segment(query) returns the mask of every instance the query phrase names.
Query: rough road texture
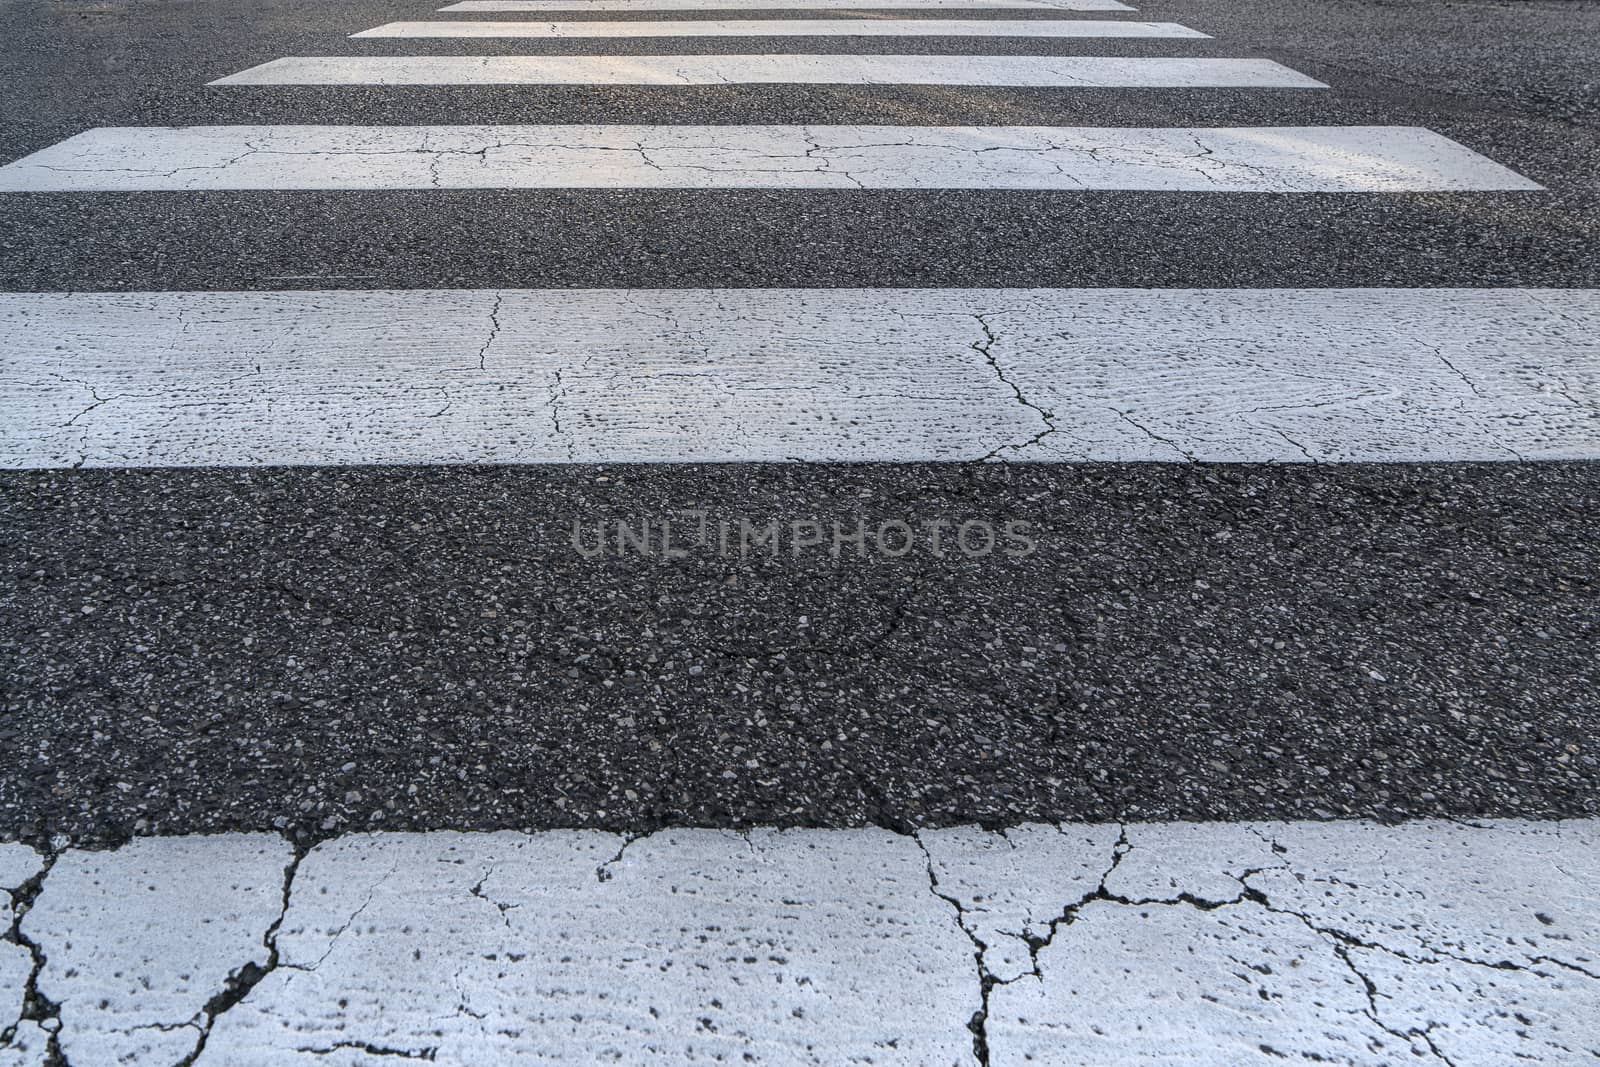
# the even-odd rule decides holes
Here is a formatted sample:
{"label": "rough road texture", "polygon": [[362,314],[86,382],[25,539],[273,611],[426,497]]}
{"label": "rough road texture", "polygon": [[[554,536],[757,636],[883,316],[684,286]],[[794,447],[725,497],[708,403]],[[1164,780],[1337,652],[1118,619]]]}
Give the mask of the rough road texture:
{"label": "rough road texture", "polygon": [[[8,1004],[29,1002],[31,1025],[6,1029],[0,1063],[365,1064],[396,1058],[446,1063],[555,1063],[582,1047],[598,1062],[716,1061],[779,1064],[1171,1063],[1240,1064],[1592,1064],[1600,1041],[1600,822],[1493,822],[1026,825],[1003,833],[960,828],[900,836],[883,830],[674,830],[633,838],[603,832],[366,834],[328,840],[299,858],[270,834],[139,840],[114,852],[0,853],[5,879],[35,881],[20,932],[38,967],[6,972]],[[32,872],[53,861],[40,886]]]}
{"label": "rough road texture", "polygon": [[[1600,608],[1600,466],[1547,463],[1415,466],[1024,465],[551,468],[10,473],[0,477],[0,564],[13,579],[1,603],[0,668],[14,712],[0,724],[0,827],[37,846],[62,833],[85,845],[144,835],[279,829],[302,845],[352,830],[587,828],[632,832],[675,826],[925,826],[1063,821],[1592,816],[1600,813],[1600,659],[1594,651]],[[718,520],[1017,519],[1035,524],[1040,548],[1028,558],[915,555],[899,561],[791,557],[583,558],[570,546],[571,523],[659,517],[698,506]]]}

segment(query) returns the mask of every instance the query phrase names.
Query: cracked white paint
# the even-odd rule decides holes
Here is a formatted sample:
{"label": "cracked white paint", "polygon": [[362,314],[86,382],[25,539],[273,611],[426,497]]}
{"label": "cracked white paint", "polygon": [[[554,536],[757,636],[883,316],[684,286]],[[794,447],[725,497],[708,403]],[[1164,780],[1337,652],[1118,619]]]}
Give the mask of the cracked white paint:
{"label": "cracked white paint", "polygon": [[746,289],[0,294],[0,465],[14,467],[456,463],[831,461],[943,462],[972,460],[1298,462],[1600,459],[1600,292],[1592,290],[750,290]]}
{"label": "cracked white paint", "polygon": [[0,192],[255,189],[536,188],[1030,189],[1045,190],[1117,189],[1174,192],[1238,193],[1535,190],[1539,185],[1441,135],[1422,128],[1361,126],[1206,128],[562,125],[558,126],[275,126],[111,127],[90,130],[0,168]]}
{"label": "cracked white paint", "polygon": [[448,1063],[569,1063],[578,1049],[586,1062],[758,1062],[762,1063],[956,1065],[970,1062],[971,1037],[965,1025],[978,1000],[966,973],[968,942],[949,924],[947,907],[928,893],[924,859],[914,841],[882,831],[721,832],[688,830],[660,833],[622,847],[623,838],[601,833],[381,835],[345,838],[314,850],[298,869],[289,913],[279,932],[280,966],[216,1025],[199,1064],[315,1063],[308,1051],[380,1047]]}
{"label": "cracked white paint", "polygon": [[1205,905],[1236,901],[1241,893],[1240,879],[1251,873],[1283,865],[1271,842],[1249,823],[1213,823],[1209,824],[1136,824],[1130,828],[1130,842],[1136,840],[1138,848],[1126,848],[1104,880],[1105,891],[1114,896],[1134,900],[1176,903],[1185,897]]}
{"label": "cracked white paint", "polygon": [[107,855],[66,851],[48,873],[30,927],[47,962],[40,989],[62,998],[59,1041],[74,1065],[114,1062],[136,1020],[170,1024],[229,988],[228,972],[249,957],[266,970],[215,1013],[199,1065],[365,1064],[406,1057],[447,1064],[568,1062],[578,1048],[589,1062],[968,1065],[1071,1064],[1431,1064],[1496,1067],[1517,1061],[1576,1067],[1600,1057],[1600,820],[1492,822],[1032,825],[997,833],[962,827],[902,837],[881,830],[665,831],[633,839],[589,831],[353,835],[320,844],[295,866],[272,838],[211,837],[144,840]]}
{"label": "cracked white paint", "polygon": [[[1160,906],[1135,908],[1095,900],[1078,911],[1067,936],[1040,951],[1041,976],[997,987],[991,995],[988,1031],[994,1067],[1031,1064],[1043,1067],[1076,1067],[1084,1063],[1179,1064],[1194,1062],[1240,1067],[1288,1061],[1388,1067],[1411,1058],[1409,1045],[1392,1037],[1367,1015],[1366,989],[1320,937],[1292,916],[1276,915],[1250,902],[1213,912]],[[1205,1048],[1204,1059],[1189,1059]]]}
{"label": "cracked white paint", "polygon": [[1205,39],[1209,36],[1176,23],[1078,19],[898,19],[836,18],[832,19],[736,19],[660,21],[396,21],[350,35],[355,38],[526,38],[839,36],[856,37],[1021,37],[1028,38],[1089,37]]}
{"label": "cracked white paint", "polygon": [[8,1038],[0,1037],[0,1067],[59,1067],[50,1063],[50,1039],[52,1035],[37,1022],[26,1020],[16,1026]]}
{"label": "cracked white paint", "polygon": [[900,9],[941,10],[1045,9],[1083,11],[1131,11],[1135,9],[1115,0],[464,0],[438,9],[442,12],[475,13],[500,12],[557,11],[626,12],[649,13],[674,10],[807,10],[848,9],[863,12]]}
{"label": "cracked white paint", "polygon": [[42,951],[46,962],[37,979],[39,990],[60,1007],[60,1046],[68,1062],[75,1064],[175,1064],[193,1052],[210,1024],[205,1007],[247,964],[263,968],[269,960],[264,935],[283,908],[285,873],[294,856],[286,841],[271,834],[230,834],[211,837],[140,839],[111,852],[67,851],[53,865],[21,929]]}
{"label": "cracked white paint", "polygon": [[985,971],[999,981],[1011,981],[1035,969],[1030,944],[1048,939],[1062,912],[1062,903],[1092,893],[1104,875],[1120,836],[1117,826],[1063,826],[1029,824],[1000,833],[988,832],[972,827],[925,831],[919,835],[937,879],[936,893],[960,904],[962,925],[982,951]]}
{"label": "cracked white paint", "polygon": [[8,914],[14,903],[11,894],[35,876],[42,869],[43,859],[31,848],[21,843],[0,843],[0,906],[4,907]]}
{"label": "cracked white paint", "polygon": [[982,86],[1191,88],[1204,87],[1282,88],[1327,88],[1324,84],[1270,60],[1229,58],[847,55],[694,55],[686,56],[564,56],[288,57],[270,61],[209,83],[215,85],[327,84],[332,85],[491,85],[496,84],[635,85],[812,84],[901,84]]}
{"label": "cracked white paint", "polygon": [[[34,1025],[21,1021],[26,992],[35,968],[33,954],[26,946],[12,939],[13,935],[0,942],[0,1067],[42,1062],[42,1042],[34,1040],[36,1056],[28,1056],[24,1047],[41,1034]],[[0,843],[0,906],[5,910],[0,930],[11,932],[17,920],[15,892],[36,876],[43,868],[44,858],[28,846],[18,843]],[[23,1029],[20,1042],[14,1032]]]}
{"label": "cracked white paint", "polygon": [[[1543,1064],[1600,1061],[1600,1006],[1594,997],[1600,981],[1600,824],[1569,823],[1554,831],[1488,834],[1460,825],[1394,827],[1382,837],[1348,838],[1317,824],[1300,828],[1289,839],[1285,862],[1247,878],[1248,886],[1344,946],[1352,967],[1380,990],[1375,1015],[1390,1032],[1409,1034],[1416,1054],[1458,1064],[1473,1058],[1501,1063],[1532,1059]],[[1455,902],[1448,910],[1436,906],[1441,899]]]}
{"label": "cracked white paint", "polygon": [[996,1064],[1177,1063],[1197,1047],[1213,1050],[1214,1062],[1238,1065],[1312,1061],[1379,1066],[1399,1061],[1453,1065],[1510,1063],[1585,1064],[1600,1056],[1600,827],[1594,821],[1468,825],[1427,821],[1386,828],[1333,823],[1130,826],[1098,892],[1030,899],[1031,909],[1058,902],[1071,917],[1037,953],[1037,972],[993,985],[985,1030]]}
{"label": "cracked white paint", "polygon": [[[8,941],[0,942],[0,1033],[16,1026],[21,1020],[27,983],[33,970],[33,960],[30,952],[24,947]],[[0,1043],[0,1052],[4,1052],[4,1043]]]}

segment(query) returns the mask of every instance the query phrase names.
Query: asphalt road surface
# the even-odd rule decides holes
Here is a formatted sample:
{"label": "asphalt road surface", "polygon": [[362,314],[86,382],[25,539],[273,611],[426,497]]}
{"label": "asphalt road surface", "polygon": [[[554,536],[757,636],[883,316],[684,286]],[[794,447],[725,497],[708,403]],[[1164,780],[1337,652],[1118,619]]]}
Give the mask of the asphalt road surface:
{"label": "asphalt road surface", "polygon": [[[1422,463],[1292,463],[1299,428],[1279,423],[1220,456],[1273,462],[1197,463],[1112,442],[1088,457],[1173,459],[1155,463],[966,463],[1029,438],[1038,412],[1012,405],[1020,428],[917,463],[1011,395],[939,378],[915,345],[897,352],[902,378],[856,384],[857,436],[804,427],[766,449],[787,408],[753,408],[720,430],[702,425],[717,389],[650,393],[662,375],[595,382],[588,403],[625,409],[595,427],[591,458],[730,460],[790,452],[863,463],[494,464],[508,453],[449,450],[483,426],[451,425],[431,460],[475,466],[402,466],[417,419],[371,441],[349,428],[382,419],[393,398],[358,393],[339,413],[340,466],[264,466],[234,411],[295,388],[293,358],[254,393],[208,408],[200,391],[116,422],[117,395],[183,388],[181,376],[79,388],[56,380],[96,372],[98,356],[12,394],[16,427],[53,382],[75,427],[106,417],[99,460],[65,448],[39,460],[14,436],[4,488],[4,762],[0,790],[7,832],[38,842],[219,829],[282,830],[303,841],[352,828],[936,825],[1033,819],[1575,815],[1597,811],[1596,563],[1600,552],[1594,335],[1571,329],[1535,390],[1564,389],[1570,418],[1544,433],[1571,462],[1451,462],[1509,455],[1462,445],[1429,420],[1454,397],[1364,415],[1372,391],[1416,398],[1413,380],[1349,388],[1336,399],[1380,443],[1353,458],[1428,458]],[[1600,129],[1593,78],[1600,7],[1590,4],[1215,4],[1185,1],[1118,12],[1005,11],[1006,18],[1174,22],[1210,37],[691,37],[352,39],[346,35],[429,13],[410,3],[10,3],[0,160],[13,161],[95,128],[208,125],[724,124],[1171,127],[1422,126],[1540,184],[1543,191],[1296,193],[993,189],[227,189],[0,193],[0,287],[18,293],[399,289],[372,321],[405,315],[405,290],[1152,286],[1158,289],[1581,288],[1600,282]],[[858,54],[955,56],[1241,57],[1271,60],[1330,87],[1134,88],[871,85],[206,85],[281,56]],[[571,529],[659,522],[698,508],[729,524],[978,522],[1033,524],[1031,556],[790,550],[739,555],[713,542],[675,558],[579,554]],[[1221,383],[1180,357],[1147,390],[1185,390],[1153,414],[1175,427],[1250,385],[1260,361]],[[182,416],[209,432],[184,456],[118,460],[116,443]],[[27,333],[66,308],[10,316],[11,381],[40,371]],[[315,398],[397,370],[358,359],[302,386]],[[257,422],[304,440],[320,415],[289,425],[281,398]],[[1050,404],[1063,442],[1087,402],[1070,394]],[[933,427],[906,416],[919,389],[944,402]],[[677,336],[639,341],[622,363],[693,342]],[[722,323],[735,347],[780,328]],[[1407,325],[1424,344],[1464,315]],[[766,372],[827,390],[793,361]],[[1303,411],[1325,398],[1301,386],[1279,401]],[[1201,331],[1174,310],[1169,348]],[[1371,360],[1398,360],[1380,321]],[[516,13],[451,13],[438,19],[514,21]],[[595,20],[669,19],[671,12],[593,14]],[[455,340],[476,354],[480,325]]]}
{"label": "asphalt road surface", "polygon": [[[1600,2],[1159,0],[789,9],[757,4],[476,3],[443,13],[415,0],[0,0],[0,875],[14,918],[0,945],[0,1053],[22,1062],[558,1061],[572,1046],[823,1063],[869,1054],[884,1062],[1084,1062],[1107,1039],[1138,1063],[1141,1022],[1048,976],[1115,990],[1114,945],[1204,942],[1213,964],[1268,975],[1302,937],[1314,970],[1246,998],[1318,1006],[1241,1025],[1229,1063],[1300,1060],[1580,1063],[1595,1053],[1595,902],[1575,870],[1600,803]],[[569,936],[516,928],[524,881],[568,862],[577,882],[542,899],[574,925],[682,890],[756,911],[828,1000],[814,1034],[796,1029],[809,1001],[737,1006],[718,1024],[697,998],[616,973],[604,944],[567,976],[583,993],[562,1038],[362,1031],[347,1001],[278,988],[299,967],[387,968],[333,952],[347,928],[390,963],[505,929],[475,960],[558,952]],[[93,925],[128,884],[183,896],[188,871],[215,868],[189,934],[129,962],[125,927]],[[1449,912],[1467,894],[1521,955],[1503,956],[1449,915],[1402,944],[1384,900],[1407,890]],[[901,914],[860,973],[832,970],[834,925]],[[381,984],[358,995],[409,1017],[457,1007]],[[641,935],[669,966],[698,952],[640,906]],[[800,854],[838,876],[796,905],[780,889]],[[551,980],[463,969],[457,1023],[495,983]],[[406,909],[456,893],[482,912],[458,930],[459,901],[412,931]],[[1052,1013],[1092,1021],[1083,1047],[1038,1042]],[[1171,1023],[1167,1048],[1218,1038],[1201,1007]],[[1171,863],[1135,887],[1112,877],[1141,847]],[[1137,994],[1213,1002],[1160,967]],[[386,903],[372,874],[438,865]],[[867,1021],[840,1009],[889,992],[911,997]],[[1319,905],[1295,895],[1308,879],[1355,895]],[[139,973],[142,992],[123,1005],[107,976]],[[649,1015],[609,1028],[611,995]]]}

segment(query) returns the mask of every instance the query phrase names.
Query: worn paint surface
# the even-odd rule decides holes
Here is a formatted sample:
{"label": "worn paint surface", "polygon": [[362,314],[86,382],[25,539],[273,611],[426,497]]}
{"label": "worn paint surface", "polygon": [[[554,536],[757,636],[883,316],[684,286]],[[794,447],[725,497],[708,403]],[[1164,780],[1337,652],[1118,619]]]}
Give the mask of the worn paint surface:
{"label": "worn paint surface", "polygon": [[1115,57],[767,55],[685,56],[566,56],[290,57],[274,60],[210,83],[216,85],[366,84],[399,85],[591,84],[604,85],[848,84],[877,85],[918,84],[1057,87],[1186,88],[1215,87],[1264,88],[1327,88],[1321,83],[1270,60],[1155,57]]}
{"label": "worn paint surface", "polygon": [[1205,34],[1175,23],[1080,19],[977,20],[971,19],[738,19],[662,21],[396,21],[350,35],[357,38],[475,38],[714,37],[837,36],[850,37],[1061,37],[1206,38]]}
{"label": "worn paint surface", "polygon": [[[901,836],[882,830],[668,830],[633,838],[600,832],[360,834],[325,841],[298,860],[270,834],[144,840],[108,853],[61,853],[20,928],[47,963],[34,979],[58,1010],[44,1020],[58,1049],[86,1051],[76,1062],[173,1062],[172,1050],[203,1064],[357,1063],[383,1055],[457,1064],[565,1062],[575,1047],[616,1062],[703,1058],[778,1064],[1171,1063],[1173,1050],[1211,1049],[1207,1062],[1498,1065],[1517,1059],[1586,1064],[1600,1045],[1600,830],[1594,821],[1507,822],[1027,825],[998,834],[964,827]],[[184,886],[196,892],[194,908],[173,906]]]}
{"label": "worn paint surface", "polygon": [[1592,291],[1426,290],[1039,290],[441,291],[0,295],[0,461],[9,467],[421,463],[1085,460],[1311,462],[1600,458],[1600,295]]}
{"label": "worn paint surface", "polygon": [[474,13],[576,11],[642,13],[677,10],[817,10],[840,9],[870,11],[902,9],[939,10],[1046,9],[1082,11],[1130,11],[1135,9],[1116,0],[464,0],[438,9],[442,12]]}

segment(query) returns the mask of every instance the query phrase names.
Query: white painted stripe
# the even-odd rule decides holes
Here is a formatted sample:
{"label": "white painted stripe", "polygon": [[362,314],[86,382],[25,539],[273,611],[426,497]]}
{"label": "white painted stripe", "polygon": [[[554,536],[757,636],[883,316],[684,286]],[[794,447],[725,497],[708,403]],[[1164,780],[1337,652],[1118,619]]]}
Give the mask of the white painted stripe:
{"label": "white painted stripe", "polygon": [[1116,0],[464,0],[438,9],[442,12],[471,13],[580,11],[642,13],[681,10],[793,10],[798,11],[836,9],[867,11],[903,9],[952,10],[1038,9],[1084,11],[1131,11],[1136,9]]}
{"label": "white painted stripe", "polygon": [[[974,1067],[979,1036],[992,1064],[1269,1067],[1286,1062],[1376,1067],[1411,1062],[1473,1067],[1588,1063],[1600,1037],[1600,819],[1551,822],[1028,824],[999,833],[964,826],[899,835],[882,829],[664,830],[634,838],[588,830],[352,834],[319,843],[297,864],[288,841],[268,833],[141,839],[110,851],[65,850],[48,869],[18,928],[32,951],[0,942],[24,963],[1,993],[17,1032],[6,1050],[42,1064],[46,1034],[19,1014],[36,955],[36,991],[56,1006],[59,1049],[71,1063],[194,1062],[199,1067],[378,1062],[381,1055],[454,1064],[569,1063],[573,1052],[618,1063],[695,1062]],[[213,1015],[210,1005],[248,963],[263,972],[244,998]]]}
{"label": "white painted stripe", "polygon": [[125,127],[93,129],[0,168],[0,192],[249,189],[542,188],[1027,189],[1050,190],[1116,189],[1179,192],[1394,192],[1539,189],[1537,184],[1434,132],[1414,127],[1252,127],[1238,128],[546,125],[535,126],[282,126]]}
{"label": "white painted stripe", "polygon": [[290,57],[274,60],[210,83],[216,85],[342,84],[347,85],[470,85],[513,84],[710,85],[764,83],[799,84],[879,84],[1187,88],[1199,87],[1326,88],[1325,84],[1266,59],[1198,58],[868,55],[760,55],[580,56]]}
{"label": "white painted stripe", "polygon": [[1201,461],[1236,462],[1600,459],[1600,290],[874,290],[456,291],[0,294],[0,464],[7,467],[779,461],[962,461],[987,457],[1047,461]]}
{"label": "white painted stripe", "polygon": [[1071,19],[1000,20],[996,19],[860,19],[693,20],[685,21],[397,21],[351,35],[356,38],[591,38],[604,37],[857,36],[1033,37],[1046,38],[1107,37],[1144,38],[1204,38],[1208,36],[1175,23]]}

